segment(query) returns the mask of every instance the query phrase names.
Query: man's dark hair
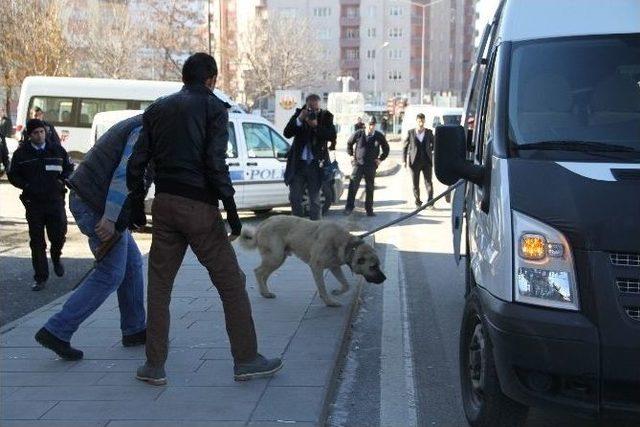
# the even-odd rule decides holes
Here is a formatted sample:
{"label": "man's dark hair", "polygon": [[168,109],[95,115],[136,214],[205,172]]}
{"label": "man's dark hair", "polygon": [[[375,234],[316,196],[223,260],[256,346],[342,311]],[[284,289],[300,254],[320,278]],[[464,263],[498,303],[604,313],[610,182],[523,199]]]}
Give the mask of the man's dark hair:
{"label": "man's dark hair", "polygon": [[320,101],[321,99],[319,95],[315,94],[311,94],[306,97],[305,102],[308,103],[312,101]]}
{"label": "man's dark hair", "polygon": [[199,52],[190,56],[185,62],[182,69],[182,81],[186,84],[204,84],[206,80],[212,78],[218,74],[217,64],[214,58],[206,53]]}
{"label": "man's dark hair", "polygon": [[417,115],[417,119],[420,119],[425,120],[425,115],[422,113],[418,113]]}

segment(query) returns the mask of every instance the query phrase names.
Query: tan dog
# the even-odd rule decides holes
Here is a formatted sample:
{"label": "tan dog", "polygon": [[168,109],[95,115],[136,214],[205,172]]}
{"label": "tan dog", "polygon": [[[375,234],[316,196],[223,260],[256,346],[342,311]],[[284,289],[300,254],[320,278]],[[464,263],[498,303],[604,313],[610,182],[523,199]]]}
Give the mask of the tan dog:
{"label": "tan dog", "polygon": [[267,284],[268,277],[283,264],[287,256],[293,254],[310,266],[320,296],[327,306],[335,307],[341,305],[327,294],[323,273],[328,268],[341,284],[341,289],[332,291],[333,296],[343,294],[349,289],[349,284],[342,271],[341,266],[347,264],[354,274],[362,275],[367,281],[378,284],[387,279],[380,269],[380,261],[374,249],[359,238],[352,235],[338,224],[327,221],[312,221],[302,218],[278,215],[263,221],[257,228],[243,227],[240,239],[241,246],[250,249],[259,248],[262,263],[254,270],[261,294],[264,298],[275,298],[274,294],[269,291]]}

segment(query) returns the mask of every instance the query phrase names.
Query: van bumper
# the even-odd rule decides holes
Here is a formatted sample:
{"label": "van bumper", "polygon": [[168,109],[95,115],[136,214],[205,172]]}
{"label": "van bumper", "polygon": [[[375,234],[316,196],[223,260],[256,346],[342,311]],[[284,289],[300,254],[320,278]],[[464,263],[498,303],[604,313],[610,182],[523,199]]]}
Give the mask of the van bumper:
{"label": "van bumper", "polygon": [[[597,328],[583,313],[548,309],[507,302],[497,299],[485,290],[478,288],[478,293],[482,307],[484,323],[491,337],[496,367],[503,392],[511,398],[528,406],[546,407],[577,412],[589,415],[610,416],[623,418],[640,416],[640,377],[634,374],[635,366],[629,366],[629,377],[622,381],[617,378],[606,378],[601,367],[601,355],[603,351],[610,354],[612,349],[602,349]],[[617,396],[617,399],[603,399],[603,384],[608,388],[607,396]],[[618,362],[628,364],[628,353]],[[640,343],[636,347],[638,361],[640,361]]]}

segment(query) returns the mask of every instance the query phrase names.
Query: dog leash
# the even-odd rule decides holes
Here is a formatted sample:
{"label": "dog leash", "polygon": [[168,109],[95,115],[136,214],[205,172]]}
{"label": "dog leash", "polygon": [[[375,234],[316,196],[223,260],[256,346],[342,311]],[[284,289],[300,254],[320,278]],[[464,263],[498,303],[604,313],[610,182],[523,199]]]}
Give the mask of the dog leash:
{"label": "dog leash", "polygon": [[450,186],[443,192],[429,201],[425,203],[413,211],[398,218],[388,223],[382,225],[372,230],[368,231],[363,234],[357,236],[358,238],[363,239],[380,231],[387,228],[392,226],[398,223],[406,220],[416,215],[420,212],[424,210],[428,207],[433,205],[439,200],[444,197],[463,184],[466,180],[460,180],[454,184]]}

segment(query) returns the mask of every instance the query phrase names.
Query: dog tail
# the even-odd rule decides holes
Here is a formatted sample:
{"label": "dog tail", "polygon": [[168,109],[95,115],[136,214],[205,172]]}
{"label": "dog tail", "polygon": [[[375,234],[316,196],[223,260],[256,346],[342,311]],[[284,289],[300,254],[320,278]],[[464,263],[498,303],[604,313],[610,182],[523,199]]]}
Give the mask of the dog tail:
{"label": "dog tail", "polygon": [[256,232],[256,228],[248,226],[243,226],[239,239],[240,246],[246,249],[251,250],[257,248]]}

